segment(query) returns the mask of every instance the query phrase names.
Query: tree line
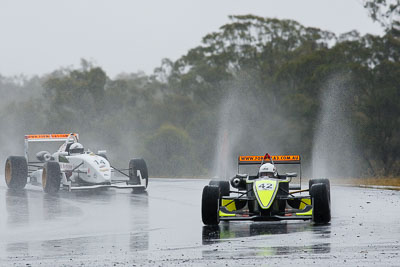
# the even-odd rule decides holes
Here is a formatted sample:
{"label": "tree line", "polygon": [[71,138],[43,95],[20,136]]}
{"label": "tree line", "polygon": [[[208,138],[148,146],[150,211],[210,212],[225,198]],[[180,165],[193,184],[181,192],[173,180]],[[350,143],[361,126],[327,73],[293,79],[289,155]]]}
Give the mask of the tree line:
{"label": "tree line", "polygon": [[102,68],[83,59],[79,68],[63,68],[42,76],[26,77],[0,77],[0,91],[4,97],[0,101],[0,112],[2,157],[22,151],[23,135],[30,133],[52,133],[79,132],[83,144],[93,150],[106,148],[114,165],[127,163],[130,157],[143,157],[147,162],[151,176],[207,176],[220,174],[221,165],[230,174],[235,172],[235,159],[240,154],[261,154],[268,152],[279,154],[301,154],[305,165],[311,168],[317,133],[321,126],[321,115],[328,100],[326,92],[333,89],[337,101],[330,104],[327,114],[333,114],[338,109],[341,115],[332,128],[339,129],[345,124],[352,136],[329,137],[329,132],[325,142],[340,142],[345,138],[353,151],[327,156],[330,162],[340,162],[354,168],[352,172],[342,174],[342,176],[400,176],[400,35],[395,27],[388,27],[383,37],[369,34],[362,36],[355,30],[338,36],[331,32],[304,26],[294,20],[280,20],[249,15],[229,16],[230,21],[215,32],[206,35],[200,44],[175,61],[164,59],[152,74],[139,73],[121,74],[111,80]]}

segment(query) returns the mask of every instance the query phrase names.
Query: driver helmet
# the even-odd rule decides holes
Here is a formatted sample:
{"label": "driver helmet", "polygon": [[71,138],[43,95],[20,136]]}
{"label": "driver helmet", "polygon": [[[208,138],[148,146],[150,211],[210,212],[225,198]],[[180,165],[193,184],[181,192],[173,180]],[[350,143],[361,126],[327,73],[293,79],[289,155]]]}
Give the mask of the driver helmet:
{"label": "driver helmet", "polygon": [[82,154],[84,152],[84,148],[82,144],[80,143],[74,143],[70,146],[69,151],[69,153],[72,154]]}
{"label": "driver helmet", "polygon": [[61,146],[66,148],[64,150],[67,152],[69,152],[69,150],[71,146],[74,142],[75,141],[71,139],[67,139],[66,143],[62,145],[64,146]]}
{"label": "driver helmet", "polygon": [[272,178],[277,177],[277,170],[275,166],[273,164],[269,163],[266,163],[262,165],[259,170],[259,177],[264,177],[266,176]]}

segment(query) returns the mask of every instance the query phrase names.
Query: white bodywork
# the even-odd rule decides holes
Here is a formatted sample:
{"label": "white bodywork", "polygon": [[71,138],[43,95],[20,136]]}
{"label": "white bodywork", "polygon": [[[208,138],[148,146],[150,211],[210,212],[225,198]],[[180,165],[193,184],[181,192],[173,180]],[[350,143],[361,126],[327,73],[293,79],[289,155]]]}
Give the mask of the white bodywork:
{"label": "white bodywork", "polygon": [[65,156],[66,159],[68,159],[69,163],[60,163],[60,166],[63,173],[70,171],[77,167],[71,174],[72,175],[68,178],[73,181],[77,181],[80,179],[88,183],[96,184],[101,183],[107,183],[111,182],[111,168],[109,163],[106,159],[95,154],[91,152],[72,156]]}
{"label": "white bodywork", "polygon": [[[108,187],[119,188],[146,188],[146,182],[138,169],[137,173],[140,181],[140,185],[134,185],[128,184],[129,178],[127,177],[114,177],[113,169],[107,159],[92,152],[86,151],[81,154],[75,154],[71,155],[66,151],[68,147],[67,144],[72,142],[73,143],[78,141],[78,136],[70,134],[66,139],[58,140],[55,141],[65,141],[56,152],[50,156],[48,152],[42,151],[37,154],[43,156],[43,161],[53,160],[59,163],[62,177],[61,178],[61,185],[69,190],[73,190]],[[39,169],[30,173],[31,183],[42,183],[42,169]],[[28,140],[25,143],[25,154],[28,158]],[[42,141],[50,141],[48,140],[39,140]]]}

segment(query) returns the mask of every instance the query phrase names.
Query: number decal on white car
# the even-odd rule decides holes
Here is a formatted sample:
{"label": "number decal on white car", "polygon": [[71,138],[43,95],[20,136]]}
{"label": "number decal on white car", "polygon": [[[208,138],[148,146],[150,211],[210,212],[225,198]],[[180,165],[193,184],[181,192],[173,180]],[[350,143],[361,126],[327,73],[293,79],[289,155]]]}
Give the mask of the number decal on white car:
{"label": "number decal on white car", "polygon": [[261,190],[265,190],[272,191],[273,189],[273,184],[269,183],[260,183],[259,185],[258,183],[258,188],[256,189]]}

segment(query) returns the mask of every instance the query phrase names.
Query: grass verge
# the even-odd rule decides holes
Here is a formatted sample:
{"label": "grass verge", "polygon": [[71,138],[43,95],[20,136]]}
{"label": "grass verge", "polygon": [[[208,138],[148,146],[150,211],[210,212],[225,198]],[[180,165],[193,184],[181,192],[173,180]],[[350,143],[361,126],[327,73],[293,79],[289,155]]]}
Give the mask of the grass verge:
{"label": "grass verge", "polygon": [[357,186],[365,185],[372,186],[387,186],[400,187],[400,177],[389,177],[391,178],[385,177],[375,177],[373,178],[349,178],[333,179],[330,181],[334,184],[349,184]]}

